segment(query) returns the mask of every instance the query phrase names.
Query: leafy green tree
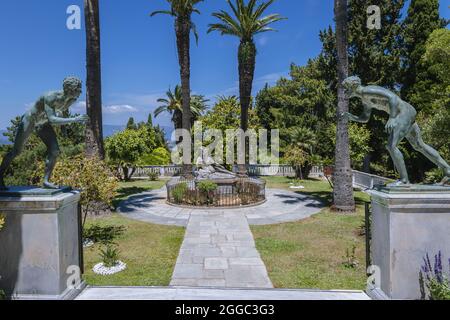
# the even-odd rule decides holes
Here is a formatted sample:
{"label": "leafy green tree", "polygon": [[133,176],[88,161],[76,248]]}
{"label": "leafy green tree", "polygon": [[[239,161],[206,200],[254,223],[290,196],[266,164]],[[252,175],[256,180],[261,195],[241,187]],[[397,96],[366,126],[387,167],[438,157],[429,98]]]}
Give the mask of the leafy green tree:
{"label": "leafy green tree", "polygon": [[[421,94],[427,96],[420,99],[430,101],[430,108],[434,111],[430,113],[422,113],[419,117],[419,121],[423,129],[425,139],[435,147],[446,160],[450,161],[450,142],[449,138],[450,134],[450,76],[448,70],[450,70],[450,30],[446,29],[438,29],[431,34],[426,44],[426,50],[422,59],[424,64],[428,66],[428,73],[433,74],[436,80],[433,84],[431,84],[427,91],[421,91]],[[431,170],[427,175],[429,182],[439,182],[443,177],[443,173],[439,170],[431,167],[429,162],[425,162],[426,164],[425,168]]]}
{"label": "leafy green tree", "polygon": [[[305,139],[311,141],[315,141],[324,135],[323,131],[326,130],[334,119],[333,106],[333,95],[330,91],[326,82],[323,78],[317,59],[309,61],[307,65],[302,67],[291,64],[290,78],[281,78],[278,82],[276,86],[272,87],[267,86],[259,92],[256,98],[256,112],[264,128],[280,130],[281,153],[286,152],[293,145],[297,143],[306,143]],[[323,158],[333,158],[333,152],[328,145],[320,143],[310,143],[311,145],[315,144],[313,150],[312,154],[317,155]],[[292,134],[297,131],[297,138]],[[311,135],[315,138],[310,140]],[[311,153],[307,147],[306,151]]]}
{"label": "leafy green tree", "polygon": [[296,178],[303,180],[305,176],[302,169],[308,161],[308,154],[301,148],[297,146],[293,146],[295,147],[290,148],[285,154],[282,161],[288,164],[294,168],[296,176]]}
{"label": "leafy green tree", "polygon": [[[240,126],[240,115],[241,111],[239,102],[237,96],[219,96],[214,106],[203,116],[199,118],[205,128],[217,129],[225,133],[225,130],[230,129],[238,129]],[[253,110],[250,110],[249,117],[250,128],[257,128],[259,123],[257,116]]]}
{"label": "leafy green tree", "polygon": [[432,32],[445,26],[445,24],[439,13],[439,0],[412,0],[408,10],[408,14],[403,24],[403,43],[404,41],[403,66],[402,97],[411,103],[419,112],[423,110],[430,113],[428,99],[422,99],[426,96],[420,92],[427,91],[429,86],[436,80],[433,74],[429,72],[426,61],[422,59],[426,50],[426,43]]}
{"label": "leafy green tree", "polygon": [[[192,30],[198,43],[198,37],[195,25],[192,21],[192,14],[195,13],[200,14],[199,10],[194,7],[204,0],[166,0],[170,5],[170,10],[156,11],[151,14],[151,16],[158,14],[167,14],[171,16],[175,19],[175,31],[177,43],[177,47],[180,70],[181,84],[182,98],[181,102],[182,108],[181,120],[182,128],[190,132],[192,124],[191,103],[190,70],[190,35]],[[192,171],[192,163],[183,163],[183,175],[189,175]]]}
{"label": "leafy green tree", "polygon": [[140,158],[139,163],[139,165],[146,166],[151,166],[168,165],[170,164],[171,158],[169,151],[166,148],[162,147],[158,147],[150,153],[146,154]]}
{"label": "leafy green tree", "polygon": [[121,178],[126,181],[130,180],[136,169],[142,156],[143,156],[152,152],[155,146],[155,137],[153,133],[145,128],[140,128],[136,130],[127,129],[117,133],[112,136],[107,138],[105,142],[105,146],[108,160],[114,165],[115,165],[120,173],[121,169]]}
{"label": "leafy green tree", "polygon": [[[236,0],[234,5],[231,0],[226,0],[232,12],[232,15],[223,10],[212,14],[221,22],[210,24],[208,32],[217,31],[224,35],[237,36],[240,40],[238,55],[239,80],[241,111],[241,129],[246,132],[248,128],[248,115],[250,107],[257,52],[254,40],[255,35],[275,30],[268,26],[283,19],[279,14],[272,14],[263,16],[266,10],[273,4],[274,0],[270,0],[261,4],[256,0],[249,0],[246,5],[245,0]],[[240,166],[240,173],[245,173],[245,166]]]}

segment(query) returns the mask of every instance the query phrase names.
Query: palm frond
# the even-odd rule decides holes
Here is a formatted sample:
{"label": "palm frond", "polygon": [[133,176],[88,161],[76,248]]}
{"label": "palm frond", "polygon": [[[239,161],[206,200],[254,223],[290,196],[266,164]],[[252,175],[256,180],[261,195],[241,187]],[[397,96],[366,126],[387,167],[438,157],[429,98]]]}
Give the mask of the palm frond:
{"label": "palm frond", "polygon": [[242,40],[251,41],[253,40],[253,36],[259,33],[272,31],[276,31],[275,29],[268,27],[271,24],[286,19],[278,14],[271,14],[265,17],[261,18],[262,15],[275,0],[270,0],[258,5],[258,0],[249,0],[246,5],[244,0],[234,0],[234,4],[231,0],[226,0],[235,18],[233,18],[230,14],[223,10],[213,13],[212,16],[220,20],[220,23],[214,23],[209,25],[208,33],[213,31],[217,31],[224,35],[233,35],[238,37]]}

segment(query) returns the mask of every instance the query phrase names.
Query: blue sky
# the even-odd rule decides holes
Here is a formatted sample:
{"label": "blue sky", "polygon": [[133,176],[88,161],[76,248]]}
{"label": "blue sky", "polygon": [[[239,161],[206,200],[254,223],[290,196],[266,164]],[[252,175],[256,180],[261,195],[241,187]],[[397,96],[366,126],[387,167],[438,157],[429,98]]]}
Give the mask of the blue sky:
{"label": "blue sky", "polygon": [[[129,117],[133,116],[138,120],[144,120],[157,106],[156,98],[163,97],[167,89],[180,82],[172,17],[162,15],[150,18],[149,13],[158,9],[166,9],[168,5],[165,0],[101,0],[102,64],[104,116],[104,124],[124,125]],[[2,45],[0,52],[0,129],[6,128],[11,118],[22,113],[43,92],[60,88],[62,80],[66,75],[75,75],[85,80],[85,45],[84,20],[80,31],[66,29],[67,7],[73,4],[82,6],[83,0],[44,0],[34,1],[16,0],[3,2],[0,14],[0,37]],[[287,75],[290,63],[302,64],[319,53],[321,46],[318,36],[319,31],[333,23],[333,0],[277,0],[269,11],[279,13],[289,19],[274,25],[280,32],[263,34],[256,38],[258,53],[255,80],[255,92],[267,83],[272,84],[282,75]],[[207,0],[198,6],[202,14],[193,16],[200,35],[199,45],[192,44],[192,91],[213,98],[219,94],[238,94],[237,55],[238,38],[221,36],[217,33],[206,35],[207,24],[214,21],[210,13],[227,7],[225,0]],[[165,126],[171,125],[169,117],[161,117],[154,121]],[[441,11],[443,16],[449,18],[448,6],[442,0]],[[84,93],[74,111],[83,112]]]}

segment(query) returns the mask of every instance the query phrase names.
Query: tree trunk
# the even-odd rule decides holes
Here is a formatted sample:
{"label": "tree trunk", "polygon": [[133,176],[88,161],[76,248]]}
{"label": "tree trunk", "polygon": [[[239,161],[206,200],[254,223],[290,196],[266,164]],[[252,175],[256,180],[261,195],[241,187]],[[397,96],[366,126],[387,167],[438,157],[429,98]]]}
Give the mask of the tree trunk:
{"label": "tree trunk", "polygon": [[342,211],[352,211],[356,208],[353,194],[352,173],[350,162],[349,137],[348,132],[348,120],[341,116],[345,112],[349,112],[349,100],[342,85],[343,80],[348,77],[348,54],[347,7],[348,5],[347,0],[335,0],[336,39],[337,52],[338,56],[338,78],[339,82],[338,87],[337,125],[334,175],[333,179],[334,183],[334,209]]}
{"label": "tree trunk", "polygon": [[[190,103],[191,98],[190,77],[190,39],[191,25],[190,16],[181,16],[176,18],[176,32],[178,55],[180,69],[182,96],[182,128],[191,133],[191,119],[192,117]],[[183,166],[182,175],[189,177],[192,175],[192,163],[191,154],[183,154]]]}
{"label": "tree trunk", "polygon": [[[254,76],[256,60],[256,47],[253,41],[241,40],[238,52],[239,84],[240,95],[241,113],[241,128],[245,133],[248,129],[248,115],[251,102],[252,88]],[[241,175],[247,175],[247,170],[248,158],[247,156],[248,144],[246,140],[245,145],[245,164],[238,163],[238,173]]]}
{"label": "tree trunk", "polygon": [[98,156],[100,159],[104,159],[103,129],[102,124],[102,107],[101,84],[101,62],[100,39],[99,6],[98,0],[84,0],[85,12],[86,36],[86,65],[87,69],[86,92],[86,102],[87,114],[90,120],[86,127],[86,155],[90,157]]}

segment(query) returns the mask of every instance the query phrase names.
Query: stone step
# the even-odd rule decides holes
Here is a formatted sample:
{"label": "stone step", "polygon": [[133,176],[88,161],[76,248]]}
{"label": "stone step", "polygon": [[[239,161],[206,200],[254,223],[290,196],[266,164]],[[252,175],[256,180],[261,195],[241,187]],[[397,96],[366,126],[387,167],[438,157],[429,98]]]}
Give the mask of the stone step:
{"label": "stone step", "polygon": [[305,300],[370,300],[369,296],[362,291],[342,290],[314,290],[302,289],[298,290],[290,289],[242,289],[220,288],[204,288],[182,287],[87,287],[77,298],[77,300],[213,300],[217,301],[224,300]]}

